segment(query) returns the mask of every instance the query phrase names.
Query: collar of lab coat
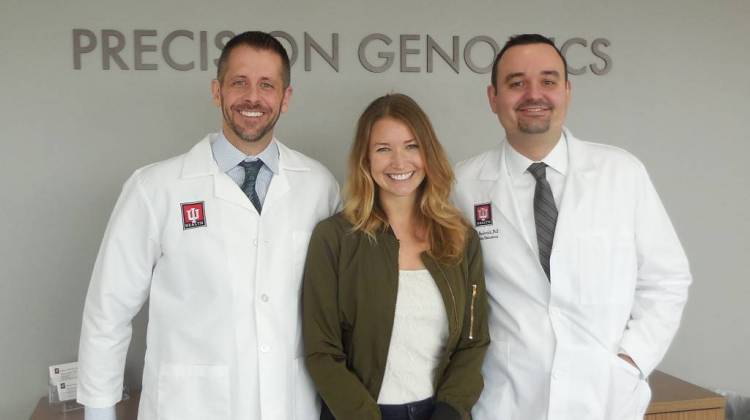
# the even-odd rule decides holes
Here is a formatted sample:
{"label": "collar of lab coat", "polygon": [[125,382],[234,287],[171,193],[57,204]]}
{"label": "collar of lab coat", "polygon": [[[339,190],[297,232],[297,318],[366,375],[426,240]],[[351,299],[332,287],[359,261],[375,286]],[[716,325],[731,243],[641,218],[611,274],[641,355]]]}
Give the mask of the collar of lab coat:
{"label": "collar of lab coat", "polygon": [[[191,149],[186,155],[181,176],[184,178],[212,175],[219,173],[219,169],[213,157],[210,146],[215,136],[219,136],[218,132],[208,135]],[[278,140],[274,138],[279,150],[279,166],[280,172],[284,170],[299,171],[309,171],[310,167],[300,158],[298,153],[290,149]]]}
{"label": "collar of lab coat", "polygon": [[[569,172],[566,176],[570,176],[585,175],[593,169],[592,163],[588,158],[587,154],[581,140],[575,138],[567,128],[563,127],[564,136],[567,140],[568,152],[568,168]],[[499,147],[491,153],[482,168],[479,175],[479,179],[483,181],[496,181],[500,178],[502,173],[506,173],[507,169],[504,147]],[[502,141],[507,142],[507,139]]]}
{"label": "collar of lab coat", "polygon": [[[247,197],[232,179],[220,171],[211,151],[211,143],[217,134],[209,134],[185,155],[181,178],[194,178],[208,176],[212,176],[214,180],[214,193],[216,197],[246,208],[249,211],[257,213]],[[270,214],[273,208],[280,203],[291,188],[289,177],[290,172],[302,172],[311,170],[309,164],[304,161],[301,154],[290,149],[276,139],[279,151],[279,174],[274,176],[264,201],[264,214]]]}

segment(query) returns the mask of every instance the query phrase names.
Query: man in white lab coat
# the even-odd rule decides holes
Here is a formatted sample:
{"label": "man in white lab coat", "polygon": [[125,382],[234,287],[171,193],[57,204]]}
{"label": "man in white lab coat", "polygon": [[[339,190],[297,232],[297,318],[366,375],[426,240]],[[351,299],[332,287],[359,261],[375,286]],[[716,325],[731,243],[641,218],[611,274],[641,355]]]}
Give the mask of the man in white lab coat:
{"label": "man in white lab coat", "polygon": [[564,58],[548,38],[528,33],[511,38],[496,58],[488,92],[489,104],[507,133],[499,147],[457,165],[456,201],[480,234],[490,303],[490,330],[492,341],[483,366],[485,389],[473,412],[474,420],[630,420],[644,417],[651,393],[646,378],[663,357],[679,325],[691,278],[687,260],[667,215],[641,162],[620,148],[581,141],[563,127],[571,91]]}
{"label": "man in white lab coat", "polygon": [[121,397],[125,358],[131,335],[131,320],[149,298],[149,320],[139,420],[241,420],[318,419],[319,407],[312,384],[304,368],[299,307],[302,268],[310,233],[317,222],[335,212],[339,204],[339,188],[333,177],[321,164],[281,144],[272,133],[279,116],[286,111],[293,90],[289,85],[289,58],[278,40],[263,32],[246,32],[228,41],[219,60],[217,79],[212,82],[213,101],[223,112],[223,131],[207,136],[184,155],[138,169],[126,183],[110,219],[94,269],[84,309],[79,354],[80,361],[78,400],[86,406],[86,419],[115,419],[113,406]]}

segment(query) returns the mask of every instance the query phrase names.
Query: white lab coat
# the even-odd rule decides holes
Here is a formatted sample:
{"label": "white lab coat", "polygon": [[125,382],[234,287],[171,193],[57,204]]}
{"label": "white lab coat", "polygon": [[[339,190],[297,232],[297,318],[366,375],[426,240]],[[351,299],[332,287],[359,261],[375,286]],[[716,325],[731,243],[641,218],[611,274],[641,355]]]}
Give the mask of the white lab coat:
{"label": "white lab coat", "polygon": [[[319,404],[304,365],[299,306],[303,265],[310,234],[317,222],[335,212],[339,203],[339,187],[329,171],[317,162],[279,143],[279,174],[272,179],[260,217],[241,189],[225,173],[220,173],[211,153],[211,134],[185,154],[138,170],[126,183],[109,222],[93,272],[84,310],[79,353],[79,403],[93,407],[110,406],[120,400],[126,354],[131,335],[131,319],[149,298],[149,320],[139,420],[241,420],[318,419]],[[181,203],[204,202],[205,226],[184,229]]]}
{"label": "white lab coat", "polygon": [[[547,279],[536,255],[518,229],[521,224],[501,147],[460,163],[457,168],[456,203],[475,225],[475,205],[491,203],[491,223],[478,226],[484,258],[486,281],[490,302],[490,330],[492,341],[483,366],[485,388],[473,411],[474,420],[633,420],[646,409],[651,392],[643,376],[649,374],[663,357],[678,327],[691,279],[687,260],[667,215],[642,164],[629,153],[614,147],[577,140],[566,130],[569,161],[551,257],[551,284]],[[629,354],[641,368],[640,372],[616,356],[619,351]]]}

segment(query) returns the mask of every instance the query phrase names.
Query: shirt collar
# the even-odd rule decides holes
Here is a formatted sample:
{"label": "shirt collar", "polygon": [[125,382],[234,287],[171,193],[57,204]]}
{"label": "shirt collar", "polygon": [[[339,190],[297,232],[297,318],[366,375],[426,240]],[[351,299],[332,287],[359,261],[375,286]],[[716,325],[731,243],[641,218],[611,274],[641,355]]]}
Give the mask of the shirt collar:
{"label": "shirt collar", "polygon": [[[564,131],[556,144],[546,157],[541,160],[551,168],[564,176],[567,172],[568,164],[567,140]],[[527,171],[528,167],[534,162],[517,151],[506,141],[504,144],[505,149],[506,163],[509,172],[511,176],[520,176]]]}
{"label": "shirt collar", "polygon": [[255,156],[246,155],[229,142],[222,131],[211,145],[212,152],[215,160],[220,171],[225,173],[235,167],[241,162],[246,160],[251,161],[259,159],[276,175],[279,173],[279,149],[275,137],[271,141],[267,147],[259,154]]}

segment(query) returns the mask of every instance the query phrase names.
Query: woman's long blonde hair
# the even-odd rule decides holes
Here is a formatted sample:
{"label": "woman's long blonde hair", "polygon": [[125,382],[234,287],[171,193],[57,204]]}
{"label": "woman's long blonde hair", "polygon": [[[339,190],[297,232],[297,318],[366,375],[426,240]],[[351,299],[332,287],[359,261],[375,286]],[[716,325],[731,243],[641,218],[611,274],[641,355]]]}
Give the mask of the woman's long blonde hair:
{"label": "woman's long blonde hair", "polygon": [[373,125],[382,118],[392,118],[406,124],[415,136],[424,164],[425,178],[419,189],[417,201],[419,215],[426,229],[429,245],[428,253],[437,260],[446,263],[456,263],[460,261],[464,250],[468,225],[458,210],[450,201],[450,194],[454,176],[451,166],[427,116],[415,101],[405,94],[394,93],[377,98],[365,110],[358,120],[354,142],[349,158],[349,171],[345,188],[344,216],[353,226],[354,230],[362,231],[374,239],[374,233],[389,227],[388,219],[378,201],[377,186],[372,179],[369,158],[369,142]]}

